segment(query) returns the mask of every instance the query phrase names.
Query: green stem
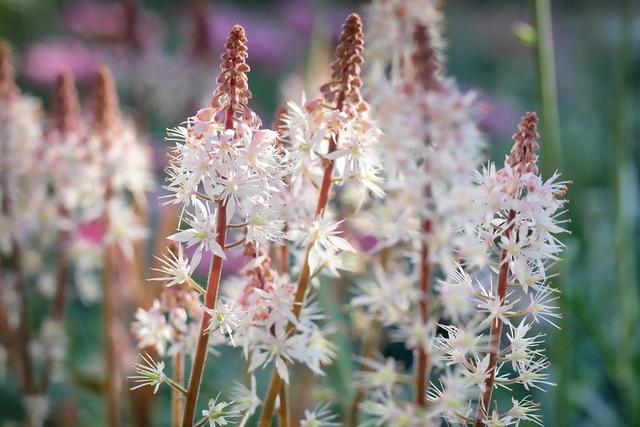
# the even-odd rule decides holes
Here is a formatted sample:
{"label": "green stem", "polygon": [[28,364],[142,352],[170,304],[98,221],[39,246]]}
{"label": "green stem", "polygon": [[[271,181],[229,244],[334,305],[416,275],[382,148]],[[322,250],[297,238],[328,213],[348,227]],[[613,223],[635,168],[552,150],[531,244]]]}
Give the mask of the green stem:
{"label": "green stem", "polygon": [[541,127],[542,138],[541,159],[542,171],[545,176],[549,176],[561,167],[562,160],[556,82],[554,54],[550,0],[533,0],[533,10],[535,26],[537,35],[535,44],[538,87],[542,120]]}
{"label": "green stem", "polygon": [[617,54],[616,81],[613,114],[613,173],[612,182],[615,206],[614,243],[614,253],[618,299],[618,343],[616,355],[616,373],[618,385],[627,407],[629,425],[638,425],[640,421],[640,394],[634,371],[635,330],[638,320],[638,298],[637,283],[635,230],[634,226],[636,205],[634,206],[637,176],[633,161],[633,152],[631,110],[633,111],[631,92],[631,82],[632,74],[630,54],[633,50],[633,30],[634,4],[633,0],[624,0],[621,13],[621,36]]}

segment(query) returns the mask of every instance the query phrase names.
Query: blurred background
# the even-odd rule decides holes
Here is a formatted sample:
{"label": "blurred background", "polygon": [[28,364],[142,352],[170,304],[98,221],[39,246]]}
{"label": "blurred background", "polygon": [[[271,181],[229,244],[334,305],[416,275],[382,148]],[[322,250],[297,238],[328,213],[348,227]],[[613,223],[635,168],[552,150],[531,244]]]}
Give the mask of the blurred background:
{"label": "blurred background", "polygon": [[[544,158],[545,173],[560,169],[565,179],[571,179],[567,220],[572,235],[563,237],[567,250],[553,283],[562,289],[562,330],[547,330],[555,387],[536,397],[543,402],[545,426],[640,426],[640,388],[638,244],[638,138],[640,130],[637,101],[640,71],[640,6],[634,0],[552,1],[552,26],[555,45],[559,132],[553,133],[554,120],[542,106],[535,43],[533,2],[520,0],[446,1],[447,73],[456,78],[462,87],[479,91],[485,116],[482,125],[495,160],[501,160],[510,146],[517,120],[524,111],[535,110],[541,114],[543,130],[542,152],[550,137],[560,145],[560,151]],[[311,94],[318,88],[304,86],[327,68],[333,42],[347,13],[362,9],[363,1],[183,1],[159,0],[119,1],[0,0],[0,38],[9,41],[15,50],[20,88],[48,103],[54,78],[62,69],[72,69],[84,98],[102,63],[113,67],[125,113],[145,131],[153,148],[158,181],[162,180],[165,129],[179,123],[211,94],[218,69],[218,56],[229,28],[237,22],[246,27],[249,41],[250,84],[254,97],[252,105],[268,125],[283,97],[298,99],[303,88]],[[99,308],[73,301],[68,311],[70,385],[55,385],[54,402],[70,412],[76,425],[102,426],[102,404],[91,377],[99,365]],[[10,377],[0,381],[0,427],[20,418],[21,405]],[[240,358],[226,358],[224,368],[209,362],[203,395],[212,395],[241,364]],[[345,382],[351,375],[355,363],[343,354],[328,381]],[[157,403],[153,409],[154,425],[168,425],[168,405]],[[150,195],[152,227],[158,219],[156,195]]]}

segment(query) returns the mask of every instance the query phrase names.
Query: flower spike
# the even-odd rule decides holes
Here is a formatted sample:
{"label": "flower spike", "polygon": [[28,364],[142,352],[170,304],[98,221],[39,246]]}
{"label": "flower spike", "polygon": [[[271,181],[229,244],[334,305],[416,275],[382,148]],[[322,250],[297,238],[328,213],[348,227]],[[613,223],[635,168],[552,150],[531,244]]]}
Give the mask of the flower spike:
{"label": "flower spike", "polygon": [[77,89],[73,75],[70,72],[66,71],[60,74],[56,79],[52,103],[53,108],[52,117],[52,127],[62,133],[68,133],[78,129],[81,125],[80,112]]}
{"label": "flower spike", "polygon": [[4,41],[0,41],[0,98],[7,100],[15,98],[19,92],[15,82],[15,70],[12,64],[12,58],[11,49],[8,43]]}
{"label": "flower spike", "polygon": [[214,93],[211,102],[212,108],[223,110],[229,112],[233,115],[244,112],[252,95],[248,87],[248,79],[246,73],[251,69],[246,62],[248,55],[247,40],[244,28],[240,25],[235,24],[230,32],[225,45],[225,51],[221,56],[221,72],[216,81],[218,85]]}
{"label": "flower spike", "polygon": [[116,125],[120,119],[120,114],[118,106],[118,96],[114,81],[113,75],[108,67],[102,67],[99,73],[97,82],[95,86],[93,120],[94,118],[93,126],[98,129],[111,127]]}
{"label": "flower spike", "polygon": [[342,104],[349,104],[359,111],[363,111],[367,109],[366,105],[363,101],[360,92],[362,81],[360,76],[361,72],[361,65],[364,61],[362,53],[364,46],[363,28],[361,20],[358,14],[353,13],[348,16],[341,33],[340,37],[340,41],[335,53],[335,59],[331,66],[332,70],[331,81],[320,88],[321,91],[327,103],[335,103],[336,109],[342,109]]}
{"label": "flower spike", "polygon": [[434,90],[439,91],[444,89],[438,77],[441,67],[436,52],[432,43],[432,37],[428,28],[423,25],[417,24],[413,32],[414,52],[411,57],[415,72],[415,77],[425,90]]}
{"label": "flower spike", "polygon": [[536,112],[527,112],[522,117],[518,125],[518,132],[512,136],[514,145],[506,161],[511,166],[520,174],[529,173],[537,174],[538,171],[537,164],[539,146],[537,142],[538,133],[537,132],[537,126],[538,118]]}

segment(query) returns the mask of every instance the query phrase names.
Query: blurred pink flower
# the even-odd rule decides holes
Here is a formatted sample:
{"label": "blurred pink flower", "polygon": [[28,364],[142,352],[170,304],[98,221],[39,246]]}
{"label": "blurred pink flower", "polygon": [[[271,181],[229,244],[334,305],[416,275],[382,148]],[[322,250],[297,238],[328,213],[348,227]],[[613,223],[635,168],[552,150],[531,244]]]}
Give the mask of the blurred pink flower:
{"label": "blurred pink flower", "polygon": [[[141,9],[135,0],[128,2],[129,7],[125,7],[125,2],[111,2],[87,1],[83,0],[72,4],[63,11],[64,22],[71,31],[83,37],[118,42],[122,42],[133,36],[135,41],[129,40],[127,42],[136,44],[145,49],[154,44],[162,34],[162,22],[149,11]],[[129,24],[132,28],[126,28]]]}
{"label": "blurred pink flower", "polygon": [[24,58],[23,67],[24,74],[31,80],[48,85],[53,83],[59,74],[64,71],[70,71],[78,82],[89,82],[94,80],[101,62],[98,55],[80,42],[70,42],[62,40],[54,40],[33,44],[28,48]]}
{"label": "blurred pink flower", "polygon": [[103,239],[105,232],[105,226],[104,222],[101,218],[82,223],[78,225],[78,233],[83,240],[96,244],[96,245],[101,243]]}
{"label": "blurred pink flower", "polygon": [[209,27],[210,45],[216,50],[215,55],[221,54],[229,28],[236,24],[241,24],[246,29],[252,63],[271,66],[275,65],[286,66],[291,58],[296,56],[295,52],[305,48],[308,41],[308,36],[302,36],[292,28],[288,28],[287,25],[265,16],[247,12],[229,5],[215,5],[209,9]]}
{"label": "blurred pink flower", "polygon": [[123,29],[122,8],[119,2],[115,2],[82,1],[73,4],[66,8],[63,13],[63,18],[65,23],[71,31],[79,35],[86,37],[115,39],[121,36]]}

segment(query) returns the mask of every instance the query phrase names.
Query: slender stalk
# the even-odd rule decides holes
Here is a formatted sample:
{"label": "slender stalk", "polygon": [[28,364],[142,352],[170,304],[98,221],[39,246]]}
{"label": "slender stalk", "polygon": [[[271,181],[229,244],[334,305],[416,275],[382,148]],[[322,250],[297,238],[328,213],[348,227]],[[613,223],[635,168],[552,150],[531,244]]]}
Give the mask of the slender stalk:
{"label": "slender stalk", "polygon": [[[182,417],[183,395],[177,391],[172,392],[172,427],[180,427],[180,424]],[[184,382],[184,352],[178,352],[173,359],[173,372],[174,380],[178,385],[182,386]]]}
{"label": "slender stalk", "polygon": [[[427,243],[423,242],[421,254],[421,275],[420,286],[421,294],[419,304],[421,320],[425,326],[428,319],[428,295],[430,282],[431,268],[429,261],[429,248]],[[428,356],[422,344],[418,350],[416,374],[416,388],[415,392],[416,404],[423,407],[426,405],[426,383],[429,363]],[[430,220],[426,220],[423,225],[423,230],[425,234],[429,232],[431,228]]]}
{"label": "slender stalk", "polygon": [[561,165],[562,159],[559,124],[553,38],[550,0],[533,0],[533,10],[535,26],[537,35],[535,48],[536,52],[537,75],[540,107],[543,119],[541,129],[542,137],[541,162],[543,174],[550,177]]}
{"label": "slender stalk", "polygon": [[115,355],[114,328],[115,318],[114,281],[115,276],[114,272],[113,245],[109,244],[104,248],[102,277],[103,285],[103,314],[105,345],[105,373],[106,377],[104,393],[106,414],[106,422],[108,427],[115,427],[119,425],[118,418],[118,408],[117,385],[116,381],[119,377],[116,367]]}
{"label": "slender stalk", "polygon": [[[207,330],[211,317],[208,313],[204,312],[201,323],[199,337],[194,358],[186,397],[182,422],[182,427],[191,427],[192,425],[201,381],[207,354],[207,350],[209,338],[209,331]],[[216,303],[223,262],[221,257],[214,255],[210,267],[207,291],[205,299],[205,306],[210,309],[214,309]],[[221,247],[224,247],[227,229],[226,206],[223,201],[218,201],[217,205],[216,232],[217,233],[216,240]]]}
{"label": "slender stalk", "polygon": [[13,266],[16,276],[16,286],[20,301],[20,312],[17,342],[19,358],[19,362],[21,367],[21,374],[22,386],[25,394],[30,394],[34,393],[33,372],[32,361],[28,349],[31,338],[28,297],[23,275],[22,268],[21,252],[17,242],[13,240],[13,252],[12,256]]}
{"label": "slender stalk", "polygon": [[[306,249],[301,274],[296,292],[293,311],[294,315],[298,318],[302,309],[303,304],[310,281],[311,275],[309,264],[309,257],[313,243],[310,243]],[[279,392],[278,384],[281,380],[274,378],[280,375],[274,370],[260,420],[259,427],[266,427],[270,425],[276,398]],[[316,209],[316,217],[322,217],[327,206],[330,190],[332,185],[331,180],[331,176],[333,172],[334,162],[327,159],[325,165],[322,183],[319,193],[318,201]],[[332,137],[329,142],[328,155],[337,149],[336,138]],[[337,103],[337,109],[341,110],[343,106],[345,95],[342,91]],[[294,325],[290,322],[288,326],[288,331],[293,331]]]}
{"label": "slender stalk", "polygon": [[[380,343],[380,333],[381,325],[376,321],[372,321],[365,337],[363,344],[362,357],[366,359],[374,356],[378,350]],[[359,407],[364,395],[363,390],[357,390],[349,409],[347,425],[353,427],[359,426]],[[383,251],[382,259],[384,260],[388,253],[388,249],[386,247]],[[381,261],[384,269],[385,261]],[[365,366],[364,369],[368,369]]]}
{"label": "slender stalk", "polygon": [[[487,415],[494,384],[496,364],[497,364],[497,355],[499,351],[503,323],[498,317],[492,321],[490,332],[490,342],[489,365],[487,371],[487,377],[485,381],[485,390],[481,397],[478,407],[475,423],[475,427],[481,427],[485,425],[482,419]],[[500,264],[497,295],[503,305],[505,299],[508,281],[509,266],[508,261],[508,255],[506,249],[502,249],[500,257]],[[508,222],[511,224],[508,228],[506,232],[507,237],[510,238],[513,230],[513,221],[515,217],[515,212],[510,210]]]}
{"label": "slender stalk", "polygon": [[279,427],[289,427],[289,413],[287,397],[287,392],[285,384],[281,384],[279,395],[280,399],[280,405],[278,413]]}
{"label": "slender stalk", "polygon": [[640,421],[640,392],[634,371],[634,340],[628,338],[634,335],[638,322],[639,313],[637,284],[638,276],[636,263],[637,257],[635,235],[635,212],[637,208],[634,203],[638,196],[634,192],[637,174],[633,159],[632,113],[633,109],[632,67],[633,35],[634,1],[626,0],[622,3],[621,34],[617,57],[616,82],[613,115],[613,160],[614,164],[612,182],[615,206],[614,241],[614,252],[618,305],[618,343],[615,353],[615,368],[618,386],[625,401],[629,418],[629,425],[638,425]]}
{"label": "slender stalk", "polygon": [[[301,274],[296,292],[293,310],[293,314],[298,318],[300,315],[305,296],[310,282],[311,274],[309,263],[309,257],[313,243],[310,243],[306,249]],[[260,427],[266,427],[270,425],[275,405],[275,400],[278,395],[281,381],[276,370],[274,370],[272,376],[270,385],[264,405],[262,414],[259,422]],[[331,186],[331,176],[333,169],[333,161],[327,160],[326,162],[322,184],[319,194],[318,202],[316,210],[316,217],[322,217],[325,211]],[[336,150],[335,138],[331,138],[329,146],[329,154]],[[288,331],[293,331],[294,325],[290,322],[288,326]],[[343,101],[339,101],[341,107]]]}
{"label": "slender stalk", "polygon": [[[60,236],[60,244],[56,282],[56,290],[51,308],[51,319],[55,322],[61,322],[63,318],[65,303],[65,290],[68,274],[67,245],[69,237],[68,232],[62,232]],[[54,366],[54,362],[52,358],[48,357],[45,363],[42,378],[41,388],[42,392],[46,392],[49,386]]]}

